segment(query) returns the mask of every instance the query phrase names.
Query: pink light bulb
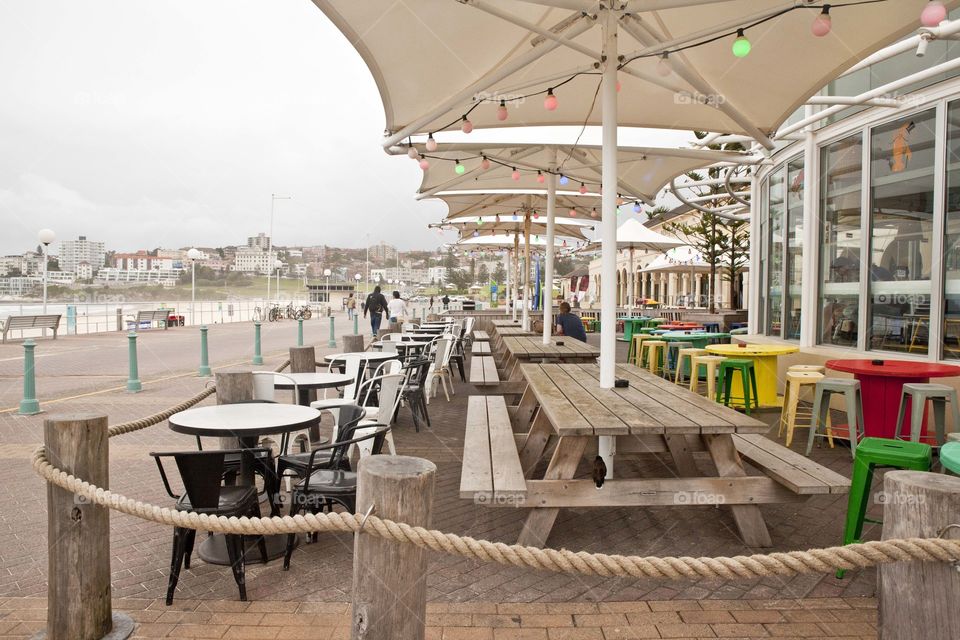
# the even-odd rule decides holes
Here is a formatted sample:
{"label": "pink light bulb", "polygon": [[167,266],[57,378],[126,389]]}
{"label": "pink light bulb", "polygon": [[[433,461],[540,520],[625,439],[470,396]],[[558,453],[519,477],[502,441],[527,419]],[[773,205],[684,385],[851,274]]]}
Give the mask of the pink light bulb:
{"label": "pink light bulb", "polygon": [[419,158],[419,154],[415,147],[411,146],[410,146],[407,153],[408,157],[415,160]]}
{"label": "pink light bulb", "polygon": [[434,152],[438,149],[438,144],[430,133],[426,142],[425,147],[428,152]]}
{"label": "pink light bulb", "polygon": [[620,81],[618,80],[616,83],[616,90],[618,94],[621,91],[622,87],[622,85]]}
{"label": "pink light bulb", "polygon": [[507,120],[508,116],[508,111],[504,101],[502,99],[497,111],[497,116],[496,116],[499,121],[503,121]]}
{"label": "pink light bulb", "polygon": [[515,181],[519,181],[520,179],[520,173],[518,170],[514,169],[511,175],[512,179]]}
{"label": "pink light bulb", "polygon": [[544,101],[544,108],[549,111],[553,111],[557,109],[558,105],[558,101],[552,89],[549,89],[546,97]]}
{"label": "pink light bulb", "polygon": [[829,13],[829,9],[825,7],[821,13],[816,16],[811,26],[811,31],[814,36],[819,37],[823,37],[830,33],[832,26],[832,20]]}
{"label": "pink light bulb", "polygon": [[473,131],[473,124],[465,115],[462,120],[461,129],[463,133],[468,134]]}
{"label": "pink light bulb", "polygon": [[930,0],[924,8],[921,14],[921,23],[926,27],[936,27],[947,18],[947,10],[941,0]]}
{"label": "pink light bulb", "polygon": [[491,164],[489,160],[485,157],[482,160],[481,164],[481,168],[484,170],[488,170],[490,168]]}
{"label": "pink light bulb", "polygon": [[419,165],[422,170],[426,170],[429,169],[430,164],[428,160],[426,158],[422,157],[421,158],[419,164]]}
{"label": "pink light bulb", "polygon": [[597,216],[597,212],[596,208],[593,208],[591,212],[591,216],[592,218],[596,218]]}
{"label": "pink light bulb", "polygon": [[585,194],[587,193],[587,189],[583,183],[581,183],[581,185],[579,189],[579,193],[581,194]]}
{"label": "pink light bulb", "polygon": [[545,177],[542,173],[538,172],[537,178],[537,182],[541,184],[545,183]]}
{"label": "pink light bulb", "polygon": [[570,209],[569,214],[570,217],[576,217],[577,213],[578,212],[574,209]]}

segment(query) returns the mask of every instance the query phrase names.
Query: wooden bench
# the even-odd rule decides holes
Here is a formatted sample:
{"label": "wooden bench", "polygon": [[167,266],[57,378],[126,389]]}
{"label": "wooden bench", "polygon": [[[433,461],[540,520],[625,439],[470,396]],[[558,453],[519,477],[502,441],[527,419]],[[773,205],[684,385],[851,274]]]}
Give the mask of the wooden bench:
{"label": "wooden bench", "polygon": [[472,346],[472,355],[491,355],[491,350],[489,342],[475,342]]}
{"label": "wooden bench", "polygon": [[487,355],[485,356],[475,355],[471,359],[469,382],[477,387],[499,385],[500,381],[495,362],[492,356]]}
{"label": "wooden bench", "polygon": [[851,480],[761,435],[755,434],[735,434],[733,440],[736,448],[741,457],[753,466],[798,495],[836,494],[849,493]]}
{"label": "wooden bench", "polygon": [[468,401],[460,491],[460,498],[473,499],[475,503],[495,506],[522,505],[526,495],[526,484],[505,400],[502,396],[471,396]]}
{"label": "wooden bench", "polygon": [[472,337],[474,342],[489,342],[490,340],[489,334],[486,331],[476,330],[472,332]]}
{"label": "wooden bench", "polygon": [[136,319],[132,321],[128,321],[128,328],[132,323],[132,329],[136,331],[143,327],[144,323],[146,323],[147,328],[151,328],[154,322],[162,323],[164,329],[168,328],[168,320],[171,314],[176,312],[172,309],[158,309],[160,310],[137,311]]}
{"label": "wooden bench", "polygon": [[61,314],[52,315],[11,316],[3,323],[2,330],[2,341],[4,344],[7,340],[8,334],[11,330],[20,330],[22,337],[23,330],[36,328],[53,330],[53,338],[56,340]]}

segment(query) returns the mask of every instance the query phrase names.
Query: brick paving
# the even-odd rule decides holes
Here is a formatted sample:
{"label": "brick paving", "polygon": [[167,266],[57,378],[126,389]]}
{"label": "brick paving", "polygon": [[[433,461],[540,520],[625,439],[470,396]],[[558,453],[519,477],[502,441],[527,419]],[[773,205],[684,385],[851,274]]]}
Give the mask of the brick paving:
{"label": "brick paving", "polygon": [[[431,553],[428,587],[433,638],[874,637],[876,571],[849,572],[844,580],[818,575],[731,581],[712,579],[677,581],[569,576],[502,566]],[[43,418],[59,412],[106,411],[112,423],[147,415],[176,403],[201,389],[206,381],[196,377],[198,334],[188,328],[140,334],[142,394],[122,392],[126,371],[126,344],[122,333],[69,337],[38,342],[41,407],[52,413],[24,418],[7,409],[19,401],[22,346],[15,343],[0,347],[0,565],[0,635],[25,636],[42,623],[47,571],[43,483],[29,469],[29,456],[41,438]],[[349,632],[344,618],[351,588],[352,540],[349,535],[321,534],[317,543],[301,545],[294,554],[290,572],[283,572],[279,561],[247,567],[248,603],[239,603],[230,571],[197,560],[182,574],[174,607],[163,608],[172,533],[168,528],[115,513],[111,515],[113,591],[117,609],[137,611],[141,634],[184,636],[202,632],[212,637],[298,637],[298,625],[335,638]],[[636,555],[737,555],[758,552],[741,544],[729,514],[722,507],[563,509],[548,543],[552,547]],[[486,507],[458,497],[466,401],[471,387],[459,382],[450,404],[441,395],[429,405],[434,428],[415,433],[408,409],[403,409],[394,433],[399,453],[432,459],[438,468],[433,526],[446,531],[504,542],[516,542],[526,511]],[[192,439],[158,426],[111,440],[111,489],[159,504],[169,504],[148,451],[194,447]],[[761,506],[777,551],[836,545],[840,541],[846,496],[815,496],[805,503]],[[251,368],[252,325],[215,325],[210,328],[211,364],[216,368]],[[295,343],[295,322],[264,327],[264,368],[272,368],[285,358],[285,346]],[[662,474],[664,460],[649,456],[619,460],[617,470],[636,475]],[[848,449],[816,449],[812,458],[844,475],[851,473]],[[326,347],[326,320],[307,323],[307,343],[316,343],[319,355],[337,350]],[[225,611],[258,614],[217,623],[211,615]],[[879,539],[880,527],[867,524],[865,539]],[[163,614],[193,613],[183,619],[158,621]],[[315,619],[303,624],[300,615],[319,615],[335,625]],[[337,320],[337,335],[348,328],[344,318]],[[772,425],[778,415],[761,414]]]}

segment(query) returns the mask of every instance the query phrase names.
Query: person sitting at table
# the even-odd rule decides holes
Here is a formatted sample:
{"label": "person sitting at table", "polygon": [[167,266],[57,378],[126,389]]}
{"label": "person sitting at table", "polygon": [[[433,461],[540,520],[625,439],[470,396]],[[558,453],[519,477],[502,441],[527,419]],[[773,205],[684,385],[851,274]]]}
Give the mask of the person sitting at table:
{"label": "person sitting at table", "polygon": [[407,311],[405,303],[401,298],[400,292],[395,290],[392,295],[392,299],[388,302],[387,306],[389,322],[392,324],[396,324],[407,315]]}
{"label": "person sitting at table", "polygon": [[559,309],[560,313],[556,316],[556,323],[557,335],[563,335],[583,342],[587,341],[584,327],[580,317],[571,313],[571,308],[568,302],[565,301],[560,304]]}

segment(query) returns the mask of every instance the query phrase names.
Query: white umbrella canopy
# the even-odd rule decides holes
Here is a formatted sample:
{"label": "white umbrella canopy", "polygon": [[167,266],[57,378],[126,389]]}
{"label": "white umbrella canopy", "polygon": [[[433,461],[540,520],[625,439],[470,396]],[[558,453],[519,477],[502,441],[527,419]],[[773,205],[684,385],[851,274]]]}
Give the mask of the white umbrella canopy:
{"label": "white umbrella canopy", "polygon": [[[632,217],[617,228],[617,250],[664,251],[685,245],[683,241],[677,238],[661,234],[649,228]],[[600,249],[600,243],[591,243],[586,249]]]}
{"label": "white umbrella canopy", "polygon": [[[596,103],[604,13],[595,2],[576,0],[521,2],[514,0],[406,0],[400,4],[383,0],[313,0],[363,56],[379,88],[385,111],[388,147],[411,135],[459,127],[465,113],[475,127],[600,124],[601,112]],[[837,2],[831,8],[832,32],[818,39],[810,31],[822,4],[801,0],[631,0],[615,13],[618,30],[620,101],[618,119],[621,126],[691,129],[746,134],[765,141],[794,111],[836,75],[878,49],[915,30],[927,0],[889,0],[871,3]],[[740,27],[753,46],[748,56],[736,58],[730,48]],[[545,110],[545,92],[553,87],[558,106]],[[497,119],[500,100],[506,101],[507,119]],[[959,5],[958,0],[947,0],[948,9]]]}
{"label": "white umbrella canopy", "polygon": [[[504,220],[522,220],[525,212],[532,212],[533,221],[546,220],[547,194],[543,193],[465,192],[443,193],[435,197],[448,205],[446,220],[477,217],[499,216]],[[573,192],[558,192],[556,198],[557,218],[565,217],[588,220],[599,217],[600,199],[598,195],[583,195]]]}
{"label": "white umbrella canopy", "polygon": [[[503,219],[497,220],[489,217],[482,220],[478,219],[461,219],[450,221],[444,221],[435,226],[443,228],[456,229],[463,238],[481,236],[501,235],[511,233],[525,233],[525,222],[521,219],[516,221]],[[593,227],[580,220],[568,219],[556,219],[555,230],[556,236],[581,240],[590,240],[585,232],[592,232]],[[548,231],[546,221],[542,220],[535,222],[531,221],[529,232],[536,235],[546,235]]]}
{"label": "white umbrella canopy", "polygon": [[[508,145],[469,143],[438,143],[436,151],[428,151],[424,143],[414,145],[421,159],[426,158],[428,168],[424,170],[418,198],[429,197],[441,192],[455,190],[543,190],[546,179],[552,174],[558,175],[561,189],[578,190],[582,187],[591,193],[599,190],[602,170],[601,147],[594,145],[538,145],[524,144]],[[617,154],[618,182],[620,195],[631,200],[642,200],[652,205],[658,192],[674,177],[710,165],[721,163],[741,164],[759,162],[763,157],[745,153],[692,149],[645,147],[619,147]],[[407,152],[409,146],[394,150]]]}
{"label": "white umbrella canopy", "polygon": [[[512,234],[504,234],[487,236],[469,237],[461,240],[456,243],[457,246],[473,247],[479,248],[492,248],[513,249],[517,240],[517,236]],[[531,235],[530,240],[530,247],[544,249],[547,247],[546,235]],[[562,248],[564,243],[563,238],[556,238],[554,244],[554,248]]]}

